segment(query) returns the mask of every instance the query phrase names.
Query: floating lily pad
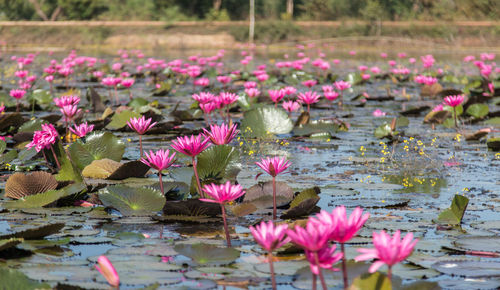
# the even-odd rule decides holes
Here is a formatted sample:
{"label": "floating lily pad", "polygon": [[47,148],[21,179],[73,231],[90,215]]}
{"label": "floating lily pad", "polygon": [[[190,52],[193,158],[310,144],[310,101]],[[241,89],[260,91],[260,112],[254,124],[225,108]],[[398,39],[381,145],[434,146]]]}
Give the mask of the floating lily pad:
{"label": "floating lily pad", "polygon": [[153,216],[152,219],[158,221],[160,221],[166,223],[191,223],[200,224],[207,223],[220,222],[221,220],[220,218],[216,218],[205,215],[192,216],[186,215],[164,215],[160,216]]}
{"label": "floating lily pad", "polygon": [[489,110],[488,105],[484,104],[476,103],[478,104],[473,104],[467,108],[466,113],[471,116],[477,119],[479,119],[484,118],[487,114],[488,116]]}
{"label": "floating lily pad", "polygon": [[163,208],[163,213],[166,215],[174,215],[197,216],[208,216],[213,217],[217,216],[221,214],[221,209],[219,204],[203,202],[198,199],[189,199],[182,201],[168,201]]}
{"label": "floating lily pad", "polygon": [[[275,274],[280,275],[294,275],[297,271],[298,270],[304,267],[309,265],[309,263],[305,261],[279,261],[273,263]],[[261,272],[266,273],[270,273],[270,268],[268,263],[262,263],[254,266],[255,270]]]}
{"label": "floating lily pad", "polygon": [[432,267],[436,270],[442,273],[450,275],[462,276],[467,277],[500,277],[500,262],[474,261],[444,261],[435,263]]}
{"label": "floating lily pad", "polygon": [[292,200],[290,204],[290,208],[293,208],[297,206],[301,203],[309,199],[314,198],[319,198],[318,193],[319,195],[320,191],[319,187],[316,187],[312,188],[306,189],[302,191]]}
{"label": "floating lily pad", "polygon": [[52,287],[47,284],[41,283],[34,281],[30,280],[27,276],[20,271],[4,267],[0,267],[0,279],[2,282],[2,289],[21,289],[26,290],[33,289],[52,289]]}
{"label": "floating lily pad", "polygon": [[489,138],[487,141],[487,146],[490,150],[495,151],[500,151],[500,138]]}
{"label": "floating lily pad", "polygon": [[[61,166],[61,167],[57,175],[55,176],[58,181],[67,181],[82,182],[83,178],[79,169],[69,157],[62,145],[59,141],[55,147],[54,145],[54,150]],[[48,154],[46,153],[49,157],[53,154]]]}
{"label": "floating lily pad", "polygon": [[16,173],[10,176],[5,185],[5,196],[15,199],[19,199],[27,196],[45,192],[49,190],[53,190],[57,188],[58,183],[54,177],[50,174],[46,172],[41,171],[37,171],[29,174],[20,173]]}
{"label": "floating lily pad", "polygon": [[476,278],[474,279],[470,278],[464,281],[463,279],[457,280],[441,280],[438,282],[439,286],[445,289],[461,290],[480,289],[496,289],[500,288],[500,280],[493,280],[485,278]]}
{"label": "floating lily pad", "polygon": [[116,186],[109,186],[99,193],[99,198],[105,206],[114,208],[124,215],[150,215],[154,212],[161,211],[166,201],[164,196],[158,191],[148,188],[134,188],[126,186],[118,185]]}
{"label": "floating lily pad", "polygon": [[306,124],[303,124],[293,128],[293,135],[296,136],[306,136],[308,137],[317,134],[322,133],[326,133],[330,136],[334,136],[339,130],[339,125],[332,122],[322,121],[313,121]]}
{"label": "floating lily pad", "polygon": [[119,162],[124,154],[125,149],[125,145],[122,141],[112,134],[108,132],[95,132],[85,137],[85,143],[73,142],[68,149],[70,155],[73,162],[82,170],[88,165],[92,163],[92,161],[107,158]]}
{"label": "floating lily pad", "polygon": [[[198,155],[197,160],[197,168],[201,184],[209,184],[214,182],[218,183],[222,183],[228,180],[234,180],[241,169],[239,150],[229,145],[217,145],[210,147]],[[191,191],[195,192],[196,182],[193,175],[191,182]]]}
{"label": "floating lily pad", "polygon": [[[248,189],[244,197],[245,202],[255,202],[261,200],[267,201],[266,197],[271,197],[270,205],[264,203],[264,207],[272,206],[272,196],[273,194],[272,181],[262,183],[261,181]],[[293,198],[294,193],[293,190],[287,183],[278,181],[276,184],[276,191],[277,205],[282,206],[288,204]],[[256,207],[262,207],[261,205]]]}
{"label": "floating lily pad", "polygon": [[442,223],[446,223],[452,225],[457,225],[461,223],[467,207],[469,200],[467,197],[460,195],[455,195],[450,208],[443,211],[439,214],[437,222]]}
{"label": "floating lily pad", "polygon": [[88,178],[105,179],[107,178],[121,166],[121,163],[107,158],[103,159],[95,160],[90,164],[85,167],[82,172],[83,176]]}
{"label": "floating lily pad", "polygon": [[23,239],[15,238],[12,238],[8,239],[4,239],[0,240],[0,251],[2,251],[9,248],[13,247],[23,242]]}
{"label": "floating lily pad", "polygon": [[125,110],[118,113],[115,113],[111,118],[111,122],[105,127],[108,129],[113,130],[117,130],[127,126],[127,123],[132,117],[137,118],[141,117],[141,115],[133,111],[127,110]]}
{"label": "floating lily pad", "polygon": [[120,165],[120,167],[113,172],[106,178],[109,180],[123,180],[129,178],[139,178],[144,177],[150,168],[150,167],[143,163],[144,162],[136,161],[131,161]]}
{"label": "floating lily pad", "polygon": [[319,197],[314,197],[312,198],[306,199],[296,206],[288,210],[281,215],[282,220],[283,219],[288,219],[297,218],[310,215],[310,214],[319,212],[320,208],[316,205],[320,199]]}
{"label": "floating lily pad", "polygon": [[32,239],[39,239],[56,233],[60,231],[65,225],[64,223],[50,223],[52,224],[47,224],[39,226],[21,228],[17,229],[17,227],[14,232],[0,235],[0,239],[22,238],[27,240]]}
{"label": "floating lily pad", "polygon": [[244,117],[241,122],[241,130],[243,134],[250,138],[259,138],[269,136],[269,134],[286,134],[293,130],[293,125],[288,115],[283,109],[267,106],[250,110],[245,112]]}
{"label": "floating lily pad", "polygon": [[500,253],[500,237],[496,236],[468,236],[464,237],[461,237],[457,240],[453,242],[457,247],[471,251],[484,251]]}
{"label": "floating lily pad", "polygon": [[213,245],[207,244],[200,243],[196,244],[177,244],[173,249],[180,254],[188,257],[192,259],[199,264],[228,264],[232,262],[237,259],[240,255],[239,251],[233,248],[221,248]]}
{"label": "floating lily pad", "polygon": [[391,282],[387,276],[379,272],[376,272],[371,274],[367,273],[362,275],[355,278],[348,290],[391,290],[392,286]]}
{"label": "floating lily pad", "polygon": [[33,195],[27,196],[19,200],[5,203],[6,206],[10,208],[29,208],[42,207],[50,204],[62,198],[78,193],[82,192],[86,188],[84,184],[80,183],[76,183],[58,190],[51,190],[41,193]]}
{"label": "floating lily pad", "polygon": [[47,121],[40,119],[33,119],[35,120],[31,120],[25,123],[21,126],[19,127],[18,132],[28,132],[33,133],[33,132],[42,130],[41,125],[47,123]]}

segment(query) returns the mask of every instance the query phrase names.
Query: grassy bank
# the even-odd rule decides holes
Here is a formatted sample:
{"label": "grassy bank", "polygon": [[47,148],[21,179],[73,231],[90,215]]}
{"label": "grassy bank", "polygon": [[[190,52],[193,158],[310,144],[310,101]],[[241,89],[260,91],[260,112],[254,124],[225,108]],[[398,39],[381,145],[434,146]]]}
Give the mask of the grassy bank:
{"label": "grassy bank", "polygon": [[[9,22],[0,24],[0,38],[8,49],[49,47],[56,48],[72,48],[76,47],[113,49],[123,47],[148,49],[163,48],[225,48],[234,46],[238,42],[245,42],[248,38],[247,22],[188,22],[174,23],[152,22],[104,22],[100,23],[90,22],[51,23],[45,22]],[[423,22],[385,22],[381,23],[359,22],[297,22],[276,21],[272,22],[257,22],[255,29],[256,43],[273,44],[287,42],[291,43],[321,39],[344,38],[374,39],[388,37],[422,41],[434,44],[457,47],[485,47],[496,48],[500,47],[500,22],[477,22],[457,23]]]}

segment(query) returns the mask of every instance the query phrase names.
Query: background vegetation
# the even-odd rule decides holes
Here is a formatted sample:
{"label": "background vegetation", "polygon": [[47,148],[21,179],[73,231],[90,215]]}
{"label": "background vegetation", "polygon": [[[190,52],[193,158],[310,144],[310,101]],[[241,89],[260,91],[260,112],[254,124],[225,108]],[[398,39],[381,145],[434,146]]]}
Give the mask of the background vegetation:
{"label": "background vegetation", "polygon": [[[0,0],[0,20],[155,20],[172,21],[193,20],[248,20],[249,0],[94,0]],[[500,14],[500,6],[497,0],[256,0],[256,19],[277,20],[337,20],[360,19],[372,21],[385,20],[496,20]]]}

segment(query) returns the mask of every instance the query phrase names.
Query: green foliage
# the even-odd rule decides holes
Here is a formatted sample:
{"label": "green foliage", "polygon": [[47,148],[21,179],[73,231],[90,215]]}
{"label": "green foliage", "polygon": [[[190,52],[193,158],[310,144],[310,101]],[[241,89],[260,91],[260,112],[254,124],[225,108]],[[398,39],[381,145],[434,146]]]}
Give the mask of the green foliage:
{"label": "green foliage", "polygon": [[466,111],[467,114],[477,119],[480,119],[488,115],[489,111],[488,105],[484,104],[474,104],[470,106],[469,106]]}
{"label": "green foliage", "polygon": [[[54,16],[58,20],[89,20],[93,19],[108,20],[153,20],[176,21],[202,19],[223,21],[228,20],[248,20],[249,8],[249,1],[235,0],[222,0],[218,9],[214,7],[214,0],[104,0],[38,0],[42,12],[48,20]],[[359,18],[370,21],[381,20],[454,20],[473,19],[477,20],[496,19],[500,12],[500,5],[496,5],[496,1],[488,0],[438,0],[434,1],[422,0],[293,0],[294,5],[293,18],[303,20],[337,20]],[[31,1],[25,0],[0,0],[0,20],[43,20],[42,16],[35,8]],[[256,19],[275,20],[281,19],[286,20],[292,19],[286,13],[286,1],[280,0],[256,0]]]}
{"label": "green foliage", "polygon": [[467,197],[459,195],[455,195],[450,208],[446,209],[439,214],[438,219],[438,223],[444,223],[454,225],[458,225],[461,223],[462,219],[467,207],[469,200]]}
{"label": "green foliage", "polygon": [[84,144],[77,142],[72,143],[68,149],[71,159],[76,165],[80,169],[82,170],[93,161],[106,158],[119,162],[124,154],[125,149],[125,145],[119,138],[108,132],[94,132],[86,137],[86,141]]}

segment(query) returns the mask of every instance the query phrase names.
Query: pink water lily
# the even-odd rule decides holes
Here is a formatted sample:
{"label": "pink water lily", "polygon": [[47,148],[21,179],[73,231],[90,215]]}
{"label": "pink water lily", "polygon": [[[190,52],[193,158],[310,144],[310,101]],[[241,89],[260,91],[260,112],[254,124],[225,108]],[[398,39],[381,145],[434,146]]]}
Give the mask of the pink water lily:
{"label": "pink water lily", "polygon": [[297,97],[298,101],[301,103],[307,104],[307,111],[310,112],[310,105],[318,102],[321,96],[315,92],[313,91],[308,91],[304,93],[299,93]]}
{"label": "pink water lily", "polygon": [[283,172],[290,166],[290,162],[284,157],[268,157],[267,158],[263,158],[260,162],[256,162],[256,166],[257,165],[270,175],[272,176],[273,192],[273,220],[275,220],[277,215],[276,194],[276,179],[275,179],[277,175]]}
{"label": "pink water lily", "polygon": [[392,266],[404,260],[409,256],[410,256],[414,248],[418,241],[418,239],[413,240],[413,233],[408,233],[401,241],[401,235],[399,229],[392,237],[383,230],[379,233],[373,231],[373,242],[374,248],[370,249],[361,248],[357,250],[361,254],[354,259],[357,261],[364,261],[376,259],[369,269],[370,274],[376,272],[379,268],[385,264],[389,267],[388,276],[391,280],[391,272]]}
{"label": "pink water lily", "polygon": [[219,185],[212,183],[203,187],[204,192],[212,199],[203,198],[199,200],[214,203],[219,203],[221,207],[222,212],[227,245],[229,247],[231,247],[231,242],[227,222],[225,209],[224,205],[229,202],[234,201],[246,193],[239,184],[233,185],[228,181],[224,184]]}
{"label": "pink water lily", "polygon": [[143,135],[158,123],[156,122],[152,122],[152,118],[150,118],[146,119],[145,116],[141,116],[140,118],[132,117],[127,122],[128,127],[133,130],[138,134],[139,134],[140,152],[140,156],[142,157],[143,155],[142,142],[142,135]]}
{"label": "pink water lily", "polygon": [[182,137],[178,137],[177,139],[172,141],[171,147],[175,150],[180,153],[191,157],[192,159],[193,170],[197,184],[197,189],[200,196],[204,197],[200,182],[198,173],[197,168],[196,156],[210,146],[210,139],[206,138],[201,134],[196,136],[192,135],[190,137],[186,136]]}
{"label": "pink water lily", "polygon": [[158,171],[160,189],[163,194],[165,194],[164,191],[162,179],[162,172],[166,169],[170,167],[175,161],[175,157],[176,153],[175,152],[171,155],[168,149],[164,150],[160,149],[155,152],[149,150],[149,154],[145,153],[146,158],[141,158],[141,162]]}
{"label": "pink water lily", "polygon": [[268,252],[268,261],[270,266],[272,285],[273,289],[276,289],[276,284],[274,272],[273,260],[273,256],[272,252],[290,241],[290,239],[285,235],[289,225],[285,224],[276,225],[271,221],[268,222],[262,222],[254,227],[250,225],[250,230],[256,242],[263,248]]}
{"label": "pink water lily", "polygon": [[98,258],[97,265],[96,264],[95,267],[107,281],[112,287],[118,287],[120,283],[120,279],[118,274],[116,270],[113,265],[106,256],[101,256]]}
{"label": "pink water lily", "polygon": [[62,96],[58,98],[53,98],[54,102],[57,107],[62,108],[66,106],[74,106],[79,104],[80,100],[81,100],[79,96],[73,95],[65,95],[67,96]]}
{"label": "pink water lily", "polygon": [[35,131],[33,137],[32,141],[25,146],[26,148],[30,149],[35,146],[35,150],[38,152],[42,151],[46,161],[48,162],[43,149],[50,149],[52,153],[58,168],[60,168],[60,164],[54,150],[52,145],[56,143],[59,137],[58,133],[52,124],[41,124],[42,131]]}
{"label": "pink water lily", "polygon": [[283,102],[282,106],[286,111],[290,113],[293,112],[297,111],[301,108],[301,104],[297,102],[293,101],[286,101],[284,102]]}
{"label": "pink water lily", "polygon": [[86,122],[79,125],[74,125],[74,127],[71,127],[68,129],[80,138],[82,138],[84,137],[89,133],[93,131],[94,127],[94,125],[88,125],[87,122]]}
{"label": "pink water lily", "polygon": [[462,95],[451,95],[444,98],[444,104],[445,104],[452,107],[453,109],[455,125],[455,128],[458,128],[458,123],[457,119],[458,119],[456,107],[457,107],[462,104],[464,100],[464,96]]}
{"label": "pink water lily", "polygon": [[309,217],[305,228],[296,225],[294,229],[288,229],[287,234],[293,243],[302,248],[307,252],[310,252],[309,255],[312,255],[314,263],[318,270],[318,274],[324,290],[328,289],[327,288],[322,272],[318,269],[321,268],[320,260],[318,255],[321,250],[327,247],[329,238],[331,231],[332,230],[322,223],[317,223],[310,218]]}
{"label": "pink water lily", "polygon": [[235,124],[228,126],[225,124],[223,124],[219,126],[217,125],[211,125],[210,127],[210,131],[206,130],[208,129],[203,129],[205,137],[209,139],[215,145],[222,145],[229,144],[239,132],[236,128]]}
{"label": "pink water lily", "polygon": [[307,260],[309,261],[310,268],[312,273],[319,276],[320,269],[327,269],[333,271],[339,271],[340,269],[332,267],[334,263],[335,264],[341,260],[343,256],[342,252],[336,253],[336,246],[335,245],[331,246],[326,246],[317,252],[317,257],[318,261],[316,261],[316,257],[315,252],[305,250]]}

